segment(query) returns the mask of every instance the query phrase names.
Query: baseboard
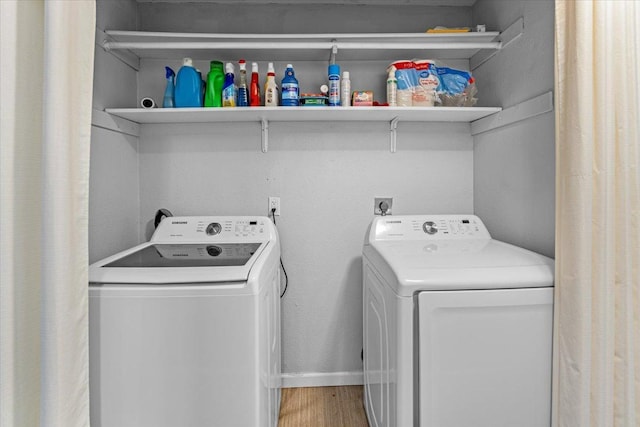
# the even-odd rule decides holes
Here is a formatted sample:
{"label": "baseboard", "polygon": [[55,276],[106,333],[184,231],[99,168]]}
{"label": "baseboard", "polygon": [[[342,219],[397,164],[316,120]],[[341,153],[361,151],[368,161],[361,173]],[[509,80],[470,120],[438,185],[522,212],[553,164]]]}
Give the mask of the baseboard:
{"label": "baseboard", "polygon": [[356,385],[363,385],[364,382],[363,371],[356,371],[354,372],[343,372],[321,373],[312,372],[308,373],[286,373],[282,374],[282,387],[286,388],[309,387],[337,386]]}

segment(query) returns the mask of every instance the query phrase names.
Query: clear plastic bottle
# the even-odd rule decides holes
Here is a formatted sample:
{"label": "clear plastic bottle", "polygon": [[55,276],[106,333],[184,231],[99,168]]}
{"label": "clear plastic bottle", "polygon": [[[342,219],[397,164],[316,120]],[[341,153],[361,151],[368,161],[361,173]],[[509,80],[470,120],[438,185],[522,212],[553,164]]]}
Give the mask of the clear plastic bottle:
{"label": "clear plastic bottle", "polygon": [[391,67],[388,75],[386,88],[387,102],[390,107],[394,107],[397,106],[397,80],[395,74],[396,70],[395,67]]}
{"label": "clear plastic bottle", "polygon": [[343,71],[341,82],[341,106],[351,106],[351,90],[350,73],[347,71]]}
{"label": "clear plastic bottle", "polygon": [[249,106],[249,101],[247,80],[246,61],[243,59],[239,60],[240,76],[240,82],[238,86],[237,97],[237,106],[241,107],[244,106]]}
{"label": "clear plastic bottle", "polygon": [[282,99],[281,106],[299,106],[299,86],[298,81],[295,76],[295,73],[292,64],[287,64],[284,77],[281,84],[282,92]]}
{"label": "clear plastic bottle", "polygon": [[225,67],[226,72],[222,98],[223,107],[236,107],[236,87],[234,81],[234,67],[232,63],[227,63]]}
{"label": "clear plastic bottle", "polygon": [[340,69],[339,65],[335,64],[331,64],[328,68],[329,92],[329,106],[340,106]]}
{"label": "clear plastic bottle", "polygon": [[277,106],[279,100],[278,91],[278,87],[275,78],[275,72],[274,67],[272,61],[268,65],[267,79],[265,85],[265,106]]}
{"label": "clear plastic bottle", "polygon": [[163,108],[171,108],[175,107],[174,98],[175,100],[175,72],[169,67],[165,65],[166,75],[166,81],[167,79],[165,91],[163,99]]}

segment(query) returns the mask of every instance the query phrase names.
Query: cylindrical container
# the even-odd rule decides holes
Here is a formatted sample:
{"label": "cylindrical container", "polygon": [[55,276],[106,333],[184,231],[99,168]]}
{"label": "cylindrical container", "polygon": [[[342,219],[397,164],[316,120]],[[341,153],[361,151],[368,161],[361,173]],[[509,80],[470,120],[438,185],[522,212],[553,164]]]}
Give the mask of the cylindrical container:
{"label": "cylindrical container", "polygon": [[155,102],[152,98],[148,97],[146,97],[141,99],[141,107],[145,109],[149,109],[157,107]]}
{"label": "cylindrical container", "polygon": [[226,71],[224,84],[222,98],[223,107],[236,107],[236,87],[234,81],[234,67],[232,63],[227,63],[225,67],[225,71]]}
{"label": "cylindrical container", "polygon": [[335,64],[331,64],[328,68],[329,90],[329,106],[340,106],[340,69],[339,65]]}
{"label": "cylindrical container", "polygon": [[273,64],[271,61],[268,65],[267,79],[265,85],[265,106],[277,106],[279,99],[278,92],[278,88],[277,84],[275,80],[275,72]]}
{"label": "cylindrical container", "polygon": [[299,106],[299,89],[298,80],[296,79],[292,64],[287,64],[284,77],[281,84],[282,92],[282,99],[281,106]]}
{"label": "cylindrical container", "polygon": [[388,75],[386,87],[387,102],[390,107],[394,107],[398,105],[397,102],[397,80],[395,76],[396,71],[395,67],[391,67]]}
{"label": "cylindrical container", "polygon": [[341,82],[341,106],[351,106],[351,88],[350,75],[348,71],[343,71]]}
{"label": "cylindrical container", "polygon": [[184,58],[182,66],[178,72],[176,79],[175,92],[175,107],[202,107],[202,80],[200,75],[197,70],[193,67],[193,63],[191,58]]}
{"label": "cylindrical container", "polygon": [[219,61],[210,61],[210,70],[207,76],[207,81],[204,100],[204,107],[222,107],[222,92],[224,85],[224,78],[225,80],[223,63]]}

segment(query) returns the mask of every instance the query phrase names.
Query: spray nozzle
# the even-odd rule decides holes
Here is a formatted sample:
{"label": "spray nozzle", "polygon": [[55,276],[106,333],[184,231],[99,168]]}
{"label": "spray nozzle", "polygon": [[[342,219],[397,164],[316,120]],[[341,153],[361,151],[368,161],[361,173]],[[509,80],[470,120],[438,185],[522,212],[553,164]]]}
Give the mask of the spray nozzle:
{"label": "spray nozzle", "polygon": [[169,79],[171,77],[175,76],[175,72],[170,68],[171,67],[165,66],[166,74],[166,78]]}

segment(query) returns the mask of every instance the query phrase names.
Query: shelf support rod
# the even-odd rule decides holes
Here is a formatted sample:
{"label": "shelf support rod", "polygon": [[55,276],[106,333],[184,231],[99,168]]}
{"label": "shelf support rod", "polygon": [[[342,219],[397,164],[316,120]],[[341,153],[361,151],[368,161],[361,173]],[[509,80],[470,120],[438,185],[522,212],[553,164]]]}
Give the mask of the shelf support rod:
{"label": "shelf support rod", "polygon": [[399,117],[394,117],[390,122],[390,151],[391,153],[395,153],[397,149],[397,126],[399,119]]}
{"label": "shelf support rod", "polygon": [[268,149],[268,131],[269,127],[268,120],[262,117],[261,122],[262,135],[261,140],[261,148],[263,153],[267,153]]}

